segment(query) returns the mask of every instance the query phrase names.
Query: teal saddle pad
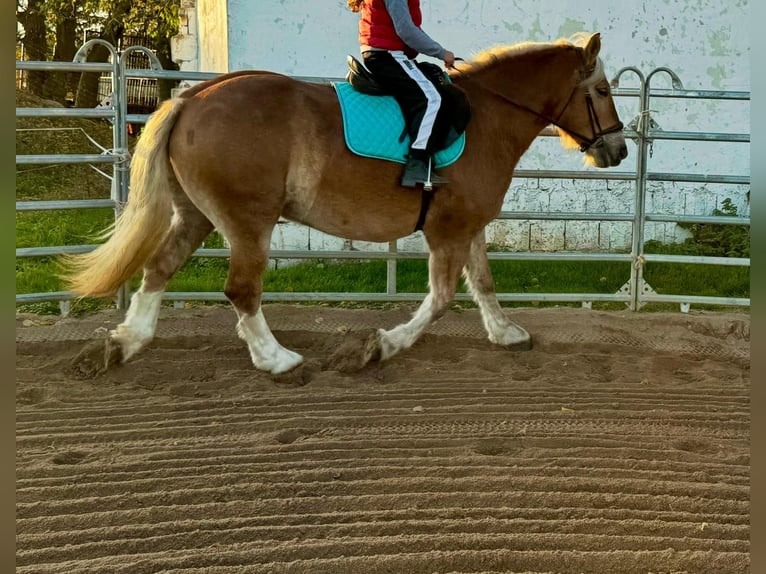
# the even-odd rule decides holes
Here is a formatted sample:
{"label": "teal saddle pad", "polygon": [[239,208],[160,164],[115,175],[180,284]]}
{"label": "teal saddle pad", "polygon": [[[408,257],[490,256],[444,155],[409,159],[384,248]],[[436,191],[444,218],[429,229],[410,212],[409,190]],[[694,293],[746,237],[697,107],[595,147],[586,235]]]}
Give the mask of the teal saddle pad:
{"label": "teal saddle pad", "polygon": [[[406,127],[399,105],[392,96],[371,96],[357,91],[347,82],[333,82],[339,100],[342,113],[345,139],[348,148],[354,153],[361,156],[392,161],[404,164],[408,153],[410,139],[407,134],[401,142],[399,138]],[[442,167],[454,163],[461,155],[465,146],[465,132],[448,147],[434,154],[434,167]]]}

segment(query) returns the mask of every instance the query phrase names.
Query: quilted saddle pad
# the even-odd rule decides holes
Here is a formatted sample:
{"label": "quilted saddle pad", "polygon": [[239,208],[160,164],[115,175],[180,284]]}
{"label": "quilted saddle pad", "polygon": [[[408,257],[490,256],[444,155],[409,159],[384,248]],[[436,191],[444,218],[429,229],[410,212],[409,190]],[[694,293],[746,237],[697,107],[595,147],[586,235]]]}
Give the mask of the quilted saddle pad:
{"label": "quilted saddle pad", "polygon": [[[343,120],[345,139],[348,148],[354,153],[361,156],[392,161],[405,164],[410,140],[407,134],[401,142],[399,139],[406,126],[399,105],[392,96],[371,96],[357,91],[347,82],[337,82],[333,84],[339,99]],[[448,147],[434,154],[434,167],[442,167],[454,163],[461,155],[465,146],[465,132]]]}

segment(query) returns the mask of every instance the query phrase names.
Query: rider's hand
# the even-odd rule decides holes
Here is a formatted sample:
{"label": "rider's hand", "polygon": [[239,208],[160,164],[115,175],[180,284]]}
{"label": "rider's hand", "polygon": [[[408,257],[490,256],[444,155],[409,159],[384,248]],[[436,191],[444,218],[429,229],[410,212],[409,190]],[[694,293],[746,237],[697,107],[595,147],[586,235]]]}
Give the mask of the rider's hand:
{"label": "rider's hand", "polygon": [[455,56],[453,52],[446,50],[444,55],[444,59],[443,60],[446,67],[446,68],[450,69],[454,67],[455,60]]}

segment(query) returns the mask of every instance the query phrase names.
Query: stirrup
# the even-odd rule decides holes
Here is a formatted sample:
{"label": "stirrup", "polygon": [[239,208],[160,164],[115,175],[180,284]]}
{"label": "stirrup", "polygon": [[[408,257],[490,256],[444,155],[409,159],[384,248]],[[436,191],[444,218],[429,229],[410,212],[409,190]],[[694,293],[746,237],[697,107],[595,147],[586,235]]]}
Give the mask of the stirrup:
{"label": "stirrup", "polygon": [[444,184],[449,183],[447,179],[437,174],[432,174],[430,170],[432,160],[409,158],[402,177],[401,182],[401,186],[415,188],[421,183],[426,191],[431,191],[434,185]]}
{"label": "stirrup", "polygon": [[432,191],[434,184],[439,184],[439,185],[448,183],[447,179],[437,174],[432,174],[432,156],[429,155],[427,165],[427,173],[426,180],[423,184],[423,189],[426,191]]}

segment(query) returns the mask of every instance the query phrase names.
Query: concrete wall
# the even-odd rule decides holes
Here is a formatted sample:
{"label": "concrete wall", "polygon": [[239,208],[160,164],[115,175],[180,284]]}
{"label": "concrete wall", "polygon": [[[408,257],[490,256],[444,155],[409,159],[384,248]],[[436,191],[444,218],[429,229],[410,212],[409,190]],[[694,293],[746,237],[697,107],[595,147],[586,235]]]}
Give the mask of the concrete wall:
{"label": "concrete wall", "polygon": [[228,40],[229,36],[228,13],[226,3],[219,0],[181,0],[180,13],[179,34],[172,39],[171,44],[173,60],[184,70],[225,73],[229,70],[229,49]]}
{"label": "concrete wall", "polygon": [[218,72],[227,72],[229,68],[229,34],[228,13],[225,2],[218,0],[197,0],[199,37],[200,41],[199,62],[200,70]]}
{"label": "concrete wall", "polygon": [[[602,32],[602,55],[610,79],[621,67],[636,66],[646,75],[658,67],[668,67],[677,73],[686,89],[750,91],[750,8],[748,0],[579,0],[513,0],[423,0],[424,29],[453,52],[467,59],[485,47],[528,40],[549,41],[580,31]],[[357,15],[347,10],[344,0],[309,2],[302,0],[195,0],[183,0],[198,23],[198,38],[185,39],[196,43],[199,53],[194,70],[221,71],[227,62],[229,71],[244,69],[268,69],[292,75],[342,77],[345,73],[345,55],[359,53],[356,38]],[[515,179],[506,197],[504,209],[528,211],[601,211],[632,212],[635,188],[632,182],[535,179]],[[490,225],[488,240],[515,249],[567,250],[574,249],[626,250],[630,243],[630,225],[615,223],[547,223],[530,221]],[[660,172],[749,175],[750,144],[677,142],[655,141],[648,170]],[[740,133],[750,133],[750,103],[701,100],[652,99],[652,117],[663,130]],[[747,186],[651,182],[648,191],[648,212],[709,215],[728,196],[743,215],[748,215]],[[562,150],[556,138],[539,138],[518,164],[520,169],[583,169],[580,154]],[[275,247],[300,248],[338,248],[342,241],[286,224],[275,233]],[[648,237],[668,241],[682,240],[687,233],[673,224],[648,224]],[[618,108],[626,126],[639,113],[638,98],[618,98]],[[616,171],[631,170],[635,167],[636,146],[629,142],[630,158]],[[655,88],[671,88],[668,76],[657,73],[650,84]],[[404,242],[404,248],[423,249],[418,233]],[[622,87],[639,87],[635,75],[623,75]]]}

